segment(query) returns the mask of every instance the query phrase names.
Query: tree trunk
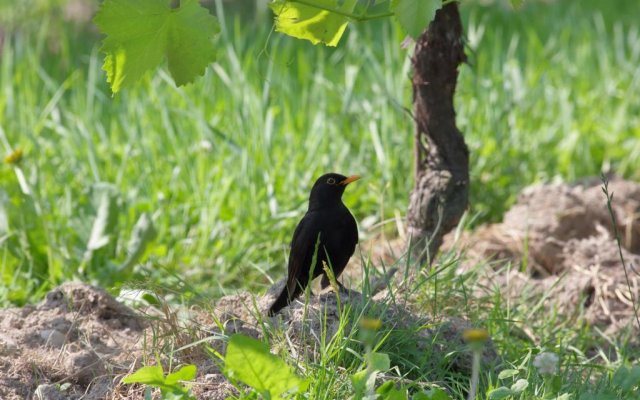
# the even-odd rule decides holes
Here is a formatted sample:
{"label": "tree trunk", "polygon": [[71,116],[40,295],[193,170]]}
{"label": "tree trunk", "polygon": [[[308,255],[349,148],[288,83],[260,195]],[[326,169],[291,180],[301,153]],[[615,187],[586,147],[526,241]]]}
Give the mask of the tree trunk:
{"label": "tree trunk", "polygon": [[455,125],[454,97],[459,65],[466,61],[462,38],[462,25],[457,3],[452,1],[437,11],[435,18],[417,41],[413,58],[413,100],[415,125],[415,186],[410,198],[408,214],[408,227],[414,254],[421,262],[432,261],[446,233],[455,228],[467,207],[469,187],[469,153],[462,134]]}

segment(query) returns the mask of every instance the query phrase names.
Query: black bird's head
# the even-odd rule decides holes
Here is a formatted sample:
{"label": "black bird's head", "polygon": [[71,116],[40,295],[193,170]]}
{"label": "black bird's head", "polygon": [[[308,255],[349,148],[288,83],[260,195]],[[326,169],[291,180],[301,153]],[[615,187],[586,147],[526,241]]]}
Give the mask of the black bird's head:
{"label": "black bird's head", "polygon": [[354,175],[347,177],[343,175],[335,173],[329,173],[323,175],[317,179],[311,191],[309,201],[309,209],[334,205],[340,203],[342,195],[347,185],[350,183],[360,179],[360,176]]}

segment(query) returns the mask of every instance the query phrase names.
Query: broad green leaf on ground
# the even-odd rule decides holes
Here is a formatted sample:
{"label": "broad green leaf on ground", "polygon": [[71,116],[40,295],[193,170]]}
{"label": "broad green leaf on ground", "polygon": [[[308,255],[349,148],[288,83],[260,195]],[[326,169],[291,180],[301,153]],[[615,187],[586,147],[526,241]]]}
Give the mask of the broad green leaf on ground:
{"label": "broad green leaf on ground", "polygon": [[369,361],[371,364],[371,369],[379,371],[384,372],[390,369],[390,359],[387,353],[381,353],[373,352],[370,356]]}
{"label": "broad green leaf on ground", "polygon": [[171,75],[178,86],[186,84],[203,74],[207,65],[214,61],[215,51],[211,39],[220,31],[217,19],[213,16],[195,0],[182,0],[179,8],[171,9],[169,0],[105,0],[97,14],[94,21],[100,30],[107,35],[100,50],[106,54],[103,66],[112,90],[115,93],[139,80],[146,71],[155,67],[166,58]]}
{"label": "broad green leaf on ground", "polygon": [[237,379],[250,386],[262,394],[268,393],[271,399],[276,399],[286,392],[300,392],[306,389],[308,382],[298,377],[282,359],[270,353],[268,346],[262,342],[243,335],[234,335],[230,338],[225,357],[225,371],[229,377]]}
{"label": "broad green leaf on ground", "polygon": [[314,44],[323,43],[329,46],[336,46],[343,34],[349,21],[347,17],[328,10],[339,10],[340,12],[348,14],[352,12],[357,2],[354,0],[346,0],[339,5],[337,0],[314,0],[313,3],[318,7],[283,0],[279,0],[270,4],[273,11],[276,16],[276,31],[281,32],[290,36],[311,41]]}
{"label": "broad green leaf on ground", "polygon": [[160,388],[163,399],[173,399],[190,400],[195,399],[191,394],[188,388],[182,386],[179,382],[192,380],[196,377],[197,367],[191,364],[183,366],[178,370],[165,376],[162,366],[160,364],[153,366],[146,366],[129,375],[122,379],[122,383],[129,384],[138,383]]}
{"label": "broad green leaf on ground", "polygon": [[396,18],[405,32],[416,40],[419,37],[433,19],[434,19],[436,11],[440,8],[442,4],[441,0],[391,0],[391,9],[394,13]]}
{"label": "broad green leaf on ground", "polygon": [[374,370],[364,369],[355,373],[351,377],[351,381],[354,391],[354,398],[362,398],[369,388],[374,388],[376,379],[378,373]]}
{"label": "broad green leaf on ground", "polygon": [[378,372],[386,372],[390,367],[390,360],[388,354],[382,353],[372,352],[367,358],[368,365],[367,368],[355,373],[351,377],[352,384],[354,388],[356,399],[363,395],[368,389],[372,389],[375,385],[376,376]]}
{"label": "broad green leaf on ground", "polygon": [[625,393],[630,391],[636,387],[640,385],[640,365],[636,365],[635,367],[629,368],[625,366],[621,366],[614,374],[612,379],[612,383],[619,388]]}
{"label": "broad green leaf on ground", "polygon": [[138,383],[155,386],[162,386],[164,382],[163,368],[159,365],[155,366],[146,366],[141,368],[132,374],[129,375],[122,379],[122,382],[126,384]]}
{"label": "broad green leaf on ground", "polygon": [[174,385],[180,381],[190,381],[195,379],[197,372],[197,368],[194,364],[189,364],[182,367],[178,370],[174,372],[167,375],[164,383],[167,385]]}
{"label": "broad green leaf on ground", "polygon": [[408,399],[407,388],[395,389],[395,381],[387,381],[379,386],[376,390],[376,394],[378,394],[380,400],[404,400]]}

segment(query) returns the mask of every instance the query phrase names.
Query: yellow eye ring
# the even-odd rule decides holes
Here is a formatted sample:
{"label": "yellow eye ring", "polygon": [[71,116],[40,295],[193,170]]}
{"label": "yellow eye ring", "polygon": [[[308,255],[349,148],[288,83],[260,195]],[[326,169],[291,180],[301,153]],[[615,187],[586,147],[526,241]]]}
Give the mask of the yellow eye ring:
{"label": "yellow eye ring", "polygon": [[336,183],[335,179],[333,178],[328,178],[327,181],[328,184],[333,185]]}

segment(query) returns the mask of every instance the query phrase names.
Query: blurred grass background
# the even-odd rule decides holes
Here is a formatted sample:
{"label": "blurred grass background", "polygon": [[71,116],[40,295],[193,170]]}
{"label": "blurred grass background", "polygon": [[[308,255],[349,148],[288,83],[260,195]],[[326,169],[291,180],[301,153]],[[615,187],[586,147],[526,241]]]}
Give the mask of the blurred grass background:
{"label": "blurred grass background", "polygon": [[[272,17],[260,2],[246,1],[207,3],[223,22],[217,61],[197,83],[178,90],[164,70],[149,75],[136,87],[112,98],[100,69],[99,36],[89,20],[96,5],[91,1],[33,0],[26,2],[0,1],[0,150],[8,154],[22,149],[22,161],[0,165],[0,306],[37,300],[47,289],[68,279],[81,278],[116,291],[125,283],[137,280],[163,288],[184,300],[216,296],[241,288],[261,291],[284,272],[290,234],[305,210],[308,191],[315,177],[327,171],[364,175],[365,179],[349,188],[344,199],[360,222],[364,237],[375,233],[370,227],[383,225],[390,235],[395,234],[395,223],[384,222],[404,213],[412,183],[412,123],[404,108],[411,108],[410,53],[399,46],[404,37],[392,20],[350,26],[337,49],[316,46],[272,32]],[[461,69],[456,101],[459,125],[472,153],[472,210],[476,223],[495,221],[512,204],[519,190],[528,184],[559,179],[568,181],[610,170],[637,181],[640,177],[640,33],[637,21],[640,5],[637,1],[560,0],[528,3],[517,12],[504,3],[464,1],[462,10],[470,62]],[[153,222],[153,232],[145,223],[145,215]]]}

